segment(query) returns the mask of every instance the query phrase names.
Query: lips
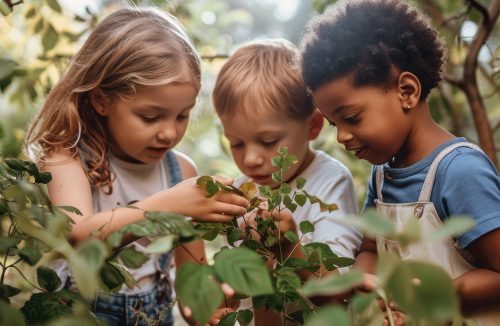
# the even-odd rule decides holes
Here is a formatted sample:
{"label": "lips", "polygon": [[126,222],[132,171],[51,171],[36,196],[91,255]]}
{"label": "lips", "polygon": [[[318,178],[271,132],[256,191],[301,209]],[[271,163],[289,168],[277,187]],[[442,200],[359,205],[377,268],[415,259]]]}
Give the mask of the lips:
{"label": "lips", "polygon": [[266,184],[270,182],[272,180],[271,176],[267,175],[250,175],[249,177],[255,182],[262,185],[262,184]]}
{"label": "lips", "polygon": [[346,150],[354,152],[355,156],[359,159],[363,159],[364,158],[366,154],[368,149],[366,146],[361,146],[363,147],[346,148]]}
{"label": "lips", "polygon": [[147,151],[155,155],[159,156],[165,154],[168,149],[170,148],[166,147],[146,147]]}

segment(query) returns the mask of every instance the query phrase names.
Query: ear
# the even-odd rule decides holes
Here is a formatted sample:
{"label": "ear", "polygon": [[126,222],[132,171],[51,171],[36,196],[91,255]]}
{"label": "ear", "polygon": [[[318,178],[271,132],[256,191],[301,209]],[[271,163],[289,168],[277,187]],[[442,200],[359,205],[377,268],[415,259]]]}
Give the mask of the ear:
{"label": "ear", "polygon": [[317,138],[321,131],[323,126],[324,121],[324,117],[321,112],[317,109],[316,108],[309,120],[308,140],[313,140]]}
{"label": "ear", "polygon": [[96,113],[102,116],[107,116],[109,113],[109,101],[106,97],[105,95],[100,88],[96,88],[92,90],[91,89],[89,99],[90,97],[90,102]]}
{"label": "ear", "polygon": [[410,110],[416,106],[420,99],[421,89],[421,85],[419,80],[414,74],[410,72],[404,71],[399,75],[397,85],[401,102],[402,108],[406,110]]}

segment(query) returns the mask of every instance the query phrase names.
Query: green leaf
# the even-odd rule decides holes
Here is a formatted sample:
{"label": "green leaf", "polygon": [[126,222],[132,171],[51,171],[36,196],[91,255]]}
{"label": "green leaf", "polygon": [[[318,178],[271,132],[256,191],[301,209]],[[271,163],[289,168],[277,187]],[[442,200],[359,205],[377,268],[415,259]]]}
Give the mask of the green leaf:
{"label": "green leaf", "polygon": [[299,276],[292,270],[282,270],[277,273],[276,286],[277,290],[281,293],[294,292],[298,290],[298,289],[301,285],[301,280]]}
{"label": "green leaf", "polygon": [[285,207],[289,209],[292,213],[295,212],[296,208],[297,208],[297,204],[294,203],[289,195],[285,195],[283,199],[283,203],[285,206]]}
{"label": "green leaf", "polygon": [[34,15],[35,17],[36,11],[35,7],[30,7],[28,11],[25,13],[25,17],[28,18],[28,19],[33,17]]}
{"label": "green leaf", "polygon": [[[26,323],[23,315],[20,310],[4,302],[0,301],[0,325],[11,325],[22,326],[26,325]],[[0,2],[3,3],[5,2]]]}
{"label": "green leaf", "polygon": [[11,9],[10,8],[5,1],[0,1],[0,12],[1,12],[3,16],[7,16],[11,13]]}
{"label": "green leaf", "polygon": [[148,247],[145,248],[144,252],[148,254],[158,254],[167,252],[171,250],[175,241],[177,237],[176,235],[170,234],[156,239],[149,244]]}
{"label": "green leaf", "polygon": [[319,309],[316,313],[310,315],[306,320],[305,326],[327,326],[332,325],[332,321],[336,321],[334,323],[335,326],[350,326],[351,324],[349,316],[346,310],[339,306],[335,305]]}
{"label": "green leaf", "polygon": [[419,262],[406,261],[399,264],[394,270],[387,283],[387,292],[392,294],[392,298],[401,310],[416,320],[423,319],[436,323],[451,320],[459,311],[459,302],[455,293],[453,281],[445,271],[436,265]]}
{"label": "green leaf", "polygon": [[277,172],[273,172],[272,175],[272,180],[276,182],[280,182],[282,181],[281,174],[278,170]]}
{"label": "green leaf", "polygon": [[[17,62],[13,60],[5,58],[0,58],[0,80],[12,75],[12,74],[17,66]],[[5,159],[5,161],[9,160],[13,160],[11,159]],[[19,160],[17,160],[21,162],[23,161]]]}
{"label": "green leaf", "polygon": [[330,257],[332,258],[327,258],[323,260],[323,263],[328,270],[332,270],[339,267],[347,267],[353,265],[355,261],[353,258],[345,257]]}
{"label": "green leaf", "polygon": [[218,253],[215,257],[215,261],[214,268],[218,276],[223,282],[227,283],[238,292],[251,296],[268,294],[272,293],[273,289],[268,270],[260,255],[246,248],[239,247],[239,248],[224,250]]}
{"label": "green leaf", "polygon": [[8,167],[14,170],[19,171],[26,171],[26,166],[25,164],[22,160],[14,158],[6,158],[4,161]]}
{"label": "green leaf", "polygon": [[298,177],[296,181],[296,185],[297,189],[302,189],[304,186],[306,182],[306,179],[301,177]]}
{"label": "green leaf", "polygon": [[442,227],[428,235],[427,235],[425,240],[433,241],[443,239],[445,238],[458,236],[462,234],[468,230],[474,227],[475,223],[473,219],[463,216],[452,216],[445,220]]}
{"label": "green leaf", "polygon": [[62,9],[57,0],[46,0],[47,3],[51,9],[59,13],[63,12],[62,11]]}
{"label": "green leaf", "polygon": [[346,273],[340,274],[332,274],[323,278],[310,280],[305,283],[303,287],[299,290],[302,294],[306,296],[325,295],[333,295],[341,293],[353,288],[361,284],[363,280],[363,274],[357,271],[351,271]]}
{"label": "green leaf", "polygon": [[284,182],[281,186],[281,190],[282,194],[286,194],[287,195],[291,193],[291,188],[289,184],[285,183]]}
{"label": "green leaf", "polygon": [[243,232],[242,230],[238,228],[233,228],[235,229],[230,229],[227,234],[227,239],[228,243],[232,246],[234,246],[234,242],[242,239],[243,237]]}
{"label": "green leaf", "polygon": [[272,166],[280,168],[282,167],[283,161],[281,157],[279,156],[274,156],[276,157],[272,157],[271,164],[272,162]]}
{"label": "green leaf", "polygon": [[2,294],[7,297],[11,297],[16,295],[21,292],[21,290],[17,288],[10,286],[6,284],[0,284],[0,294]]}
{"label": "green leaf", "polygon": [[267,186],[263,186],[259,187],[259,190],[260,194],[266,198],[270,198],[272,190],[270,186],[266,185]]}
{"label": "green leaf", "polygon": [[71,206],[55,206],[55,208],[67,211],[68,212],[74,213],[78,215],[83,216],[83,215],[80,210],[75,207]]}
{"label": "green leaf", "polygon": [[236,322],[238,317],[238,313],[236,312],[230,312],[223,317],[218,324],[218,326],[231,326],[235,325]]}
{"label": "green leaf", "polygon": [[52,179],[52,176],[50,172],[41,172],[36,176],[35,177],[35,182],[38,183],[45,184],[49,183]]}
{"label": "green leaf", "polygon": [[306,220],[304,221],[302,221],[299,225],[300,231],[301,229],[302,234],[306,234],[314,231],[314,225],[310,222]]}
{"label": "green leaf", "polygon": [[301,194],[296,194],[294,198],[295,202],[302,207],[303,206],[305,205],[307,198],[305,195]]}
{"label": "green leaf", "polygon": [[290,258],[285,261],[284,266],[284,267],[291,268],[295,270],[306,270],[312,272],[313,272],[317,271],[320,267],[321,266],[317,263],[309,261],[299,258]]}
{"label": "green leaf", "polygon": [[131,245],[126,247],[122,250],[120,252],[118,256],[125,266],[132,268],[138,268],[143,265],[147,260],[148,262],[149,257],[143,253],[136,250],[135,247]]}
{"label": "green leaf", "polygon": [[41,266],[37,268],[37,279],[38,283],[41,287],[49,292],[53,292],[61,285],[61,281],[56,272],[49,268],[47,267]]}
{"label": "green leaf", "polygon": [[202,176],[197,179],[196,183],[207,191],[207,197],[211,197],[218,193],[219,189],[219,188],[214,181],[212,177],[208,176]]}
{"label": "green leaf", "polygon": [[21,240],[20,238],[15,237],[3,238],[5,237],[0,237],[0,252],[4,252],[9,248],[17,248],[17,246]]}
{"label": "green leaf", "polygon": [[42,256],[42,252],[38,248],[31,246],[25,246],[25,247],[19,250],[18,254],[20,258],[21,258],[30,265],[33,266],[40,260]]}
{"label": "green leaf", "polygon": [[100,277],[103,282],[109,290],[114,290],[118,289],[124,284],[125,280],[125,278],[117,267],[112,264],[108,262],[107,261],[102,268],[100,273]]}
{"label": "green leaf", "polygon": [[237,313],[237,319],[240,325],[243,326],[249,325],[253,318],[253,313],[251,310],[247,309],[243,310],[239,310]]}
{"label": "green leaf", "polygon": [[44,27],[45,22],[43,17],[41,16],[37,22],[34,28],[34,33],[36,34],[42,31]]}
{"label": "green leaf", "polygon": [[83,302],[82,298],[77,294],[64,289],[56,292],[44,293],[34,293],[31,297],[24,305],[21,309],[28,322],[29,325],[36,325],[45,324],[49,322],[60,318],[64,316],[68,316],[72,314],[71,304],[76,301]]}
{"label": "green leaf", "polygon": [[188,262],[181,266],[175,281],[175,289],[181,303],[185,306],[189,307],[192,311],[194,319],[200,324],[203,325],[207,322],[214,311],[219,307],[223,300],[224,296],[217,281],[212,266],[200,265]]}
{"label": "green leaf", "polygon": [[284,235],[285,238],[292,243],[296,243],[299,242],[299,239],[297,235],[294,231],[286,231]]}
{"label": "green leaf", "polygon": [[46,28],[42,36],[42,45],[45,52],[46,52],[54,48],[58,42],[59,38],[59,36],[57,32],[52,25],[52,24],[48,23]]}

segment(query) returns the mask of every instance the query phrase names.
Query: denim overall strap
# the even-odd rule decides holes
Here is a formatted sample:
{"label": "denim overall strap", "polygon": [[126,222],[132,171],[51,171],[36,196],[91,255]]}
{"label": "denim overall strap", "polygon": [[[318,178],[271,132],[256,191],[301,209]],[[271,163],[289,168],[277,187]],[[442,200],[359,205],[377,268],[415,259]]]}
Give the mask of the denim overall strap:
{"label": "denim overall strap", "polygon": [[438,167],[440,163],[443,158],[454,150],[459,147],[468,147],[482,151],[478,146],[468,142],[460,142],[451,145],[445,148],[436,156],[431,165],[428,171],[422,187],[418,202],[430,202],[436,172]]}
{"label": "denim overall strap", "polygon": [[182,181],[182,174],[180,166],[176,156],[174,152],[172,151],[168,151],[165,156],[164,159],[166,163],[168,176],[168,183],[169,187],[172,187],[181,181]]}
{"label": "denim overall strap", "polygon": [[[172,151],[168,151],[164,157],[164,162],[166,163],[167,177],[168,186],[169,188],[174,186],[182,180],[182,174],[180,166],[174,151],[170,150]],[[158,261],[159,267],[160,272],[164,272],[167,268],[170,263],[171,257],[171,252],[166,252],[168,253],[161,254]]]}
{"label": "denim overall strap", "polygon": [[383,180],[383,167],[382,165],[378,165],[377,167],[376,165],[376,183],[377,199],[380,201],[382,201],[382,190],[381,192]]}

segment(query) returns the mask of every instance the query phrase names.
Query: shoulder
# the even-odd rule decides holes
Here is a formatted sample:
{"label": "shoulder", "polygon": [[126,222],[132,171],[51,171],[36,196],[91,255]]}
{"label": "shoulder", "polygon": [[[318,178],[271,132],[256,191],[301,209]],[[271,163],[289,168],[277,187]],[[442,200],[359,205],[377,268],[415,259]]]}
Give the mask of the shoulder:
{"label": "shoulder", "polygon": [[174,150],[173,152],[180,166],[182,173],[182,178],[185,179],[193,177],[198,175],[198,173],[197,168],[195,163],[190,157],[183,153],[177,150]]}
{"label": "shoulder", "polygon": [[352,175],[348,167],[336,159],[330,156],[324,152],[319,150],[315,152],[316,156],[311,164],[304,172],[304,173],[300,176],[309,180],[313,180],[318,179],[326,182],[330,182],[334,180],[352,180]]}
{"label": "shoulder", "polygon": [[83,169],[82,163],[78,154],[79,153],[72,153],[67,150],[56,150],[49,153],[41,160],[36,163],[43,170],[51,170],[69,166]]}
{"label": "shoulder", "polygon": [[471,177],[478,178],[482,176],[494,179],[498,179],[499,178],[497,170],[489,158],[483,152],[476,149],[465,147],[459,147],[445,157],[438,168],[438,172],[447,179],[451,179],[455,182],[461,182],[469,181]]}

